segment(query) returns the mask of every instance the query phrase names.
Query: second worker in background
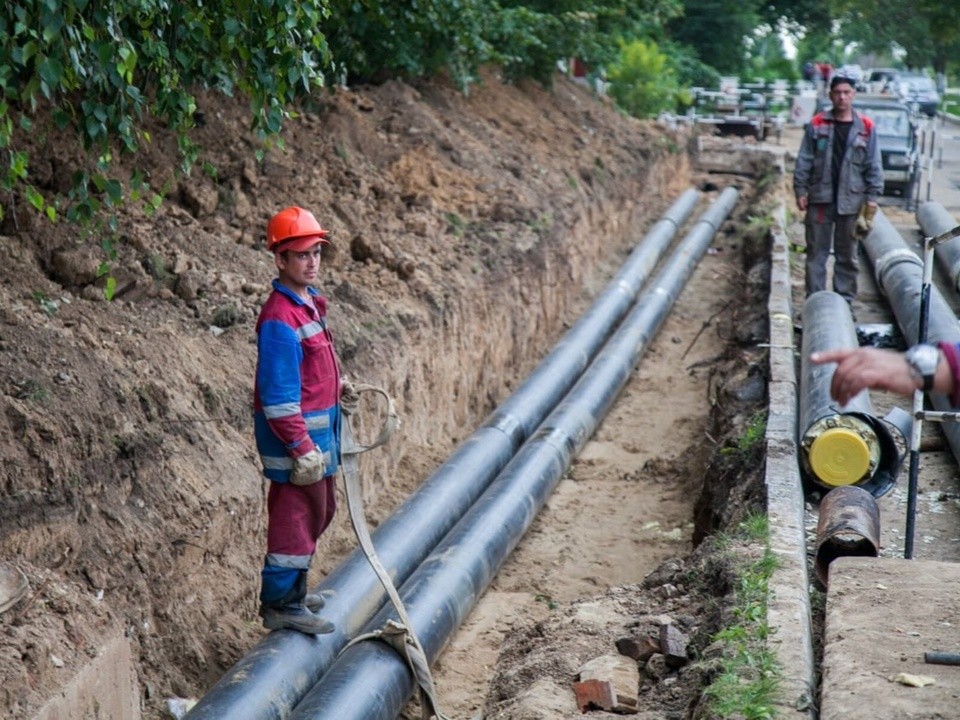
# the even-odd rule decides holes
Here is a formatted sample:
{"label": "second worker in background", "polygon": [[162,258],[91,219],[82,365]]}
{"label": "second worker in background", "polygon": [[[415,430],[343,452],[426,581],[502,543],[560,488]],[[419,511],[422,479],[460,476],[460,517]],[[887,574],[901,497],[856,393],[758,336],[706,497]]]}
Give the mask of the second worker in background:
{"label": "second worker in background", "polygon": [[826,268],[832,245],[835,258],[833,290],[845,298],[851,306],[857,293],[858,253],[857,221],[862,209],[868,231],[877,207],[877,199],[883,191],[883,170],[876,130],[872,120],[853,109],[853,100],[856,93],[852,79],[837,75],[831,79],[829,93],[832,109],[815,114],[805,129],[794,170],[794,191],[798,208],[805,213],[806,254],[805,287],[807,295],[826,289]]}

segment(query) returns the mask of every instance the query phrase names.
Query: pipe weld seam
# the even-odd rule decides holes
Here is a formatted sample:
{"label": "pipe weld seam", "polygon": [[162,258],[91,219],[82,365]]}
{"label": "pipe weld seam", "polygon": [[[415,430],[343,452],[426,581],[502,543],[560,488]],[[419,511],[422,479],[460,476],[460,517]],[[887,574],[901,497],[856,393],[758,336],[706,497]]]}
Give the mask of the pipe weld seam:
{"label": "pipe weld seam", "polygon": [[914,264],[922,268],[923,264],[914,252],[906,248],[895,248],[885,253],[874,262],[874,272],[877,282],[882,285],[882,279],[887,270],[903,262]]}

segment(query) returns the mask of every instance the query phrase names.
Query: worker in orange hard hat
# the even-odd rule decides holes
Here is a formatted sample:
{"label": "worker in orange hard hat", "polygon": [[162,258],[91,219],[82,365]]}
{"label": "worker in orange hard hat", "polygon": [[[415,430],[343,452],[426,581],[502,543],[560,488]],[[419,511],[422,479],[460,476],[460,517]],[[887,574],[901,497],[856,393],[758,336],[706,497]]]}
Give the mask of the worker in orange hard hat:
{"label": "worker in orange hard hat", "polygon": [[269,479],[267,549],[261,576],[260,613],[267,629],[291,629],[310,634],[333,633],[334,625],[317,613],[324,605],[321,595],[307,593],[307,576],[318,538],[329,525],[335,513],[334,476],[340,462],[339,433],[341,414],[355,408],[358,398],[351,385],[343,380],[326,316],[327,301],[315,288],[323,248],[329,244],[328,235],[311,212],[299,207],[286,207],[271,218],[267,227],[267,249],[273,253],[278,275],[257,320],[258,356],[254,395],[255,436],[265,478]]}

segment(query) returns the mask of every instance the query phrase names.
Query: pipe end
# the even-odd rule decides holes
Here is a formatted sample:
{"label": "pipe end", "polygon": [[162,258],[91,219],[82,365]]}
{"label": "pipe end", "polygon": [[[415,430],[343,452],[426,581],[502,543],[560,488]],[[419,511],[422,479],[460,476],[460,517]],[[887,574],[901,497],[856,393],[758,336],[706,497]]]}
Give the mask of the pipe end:
{"label": "pipe end", "polygon": [[835,427],[824,431],[814,440],[810,448],[808,457],[811,468],[819,480],[825,485],[835,487],[855,484],[867,475],[871,467],[871,453],[869,445],[859,433],[844,427]]}

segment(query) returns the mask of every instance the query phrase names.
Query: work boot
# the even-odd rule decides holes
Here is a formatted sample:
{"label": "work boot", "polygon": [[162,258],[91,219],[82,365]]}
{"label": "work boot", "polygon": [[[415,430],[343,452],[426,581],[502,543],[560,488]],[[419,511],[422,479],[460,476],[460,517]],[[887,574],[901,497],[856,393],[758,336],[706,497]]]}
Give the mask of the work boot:
{"label": "work boot", "polygon": [[302,603],[279,606],[261,606],[260,613],[263,619],[264,628],[271,630],[284,629],[291,629],[307,634],[328,634],[334,632],[335,626],[330,622],[315,614]]}
{"label": "work boot", "polygon": [[323,596],[318,593],[309,593],[304,596],[303,602],[307,609],[314,613],[325,607],[325,601]]}

